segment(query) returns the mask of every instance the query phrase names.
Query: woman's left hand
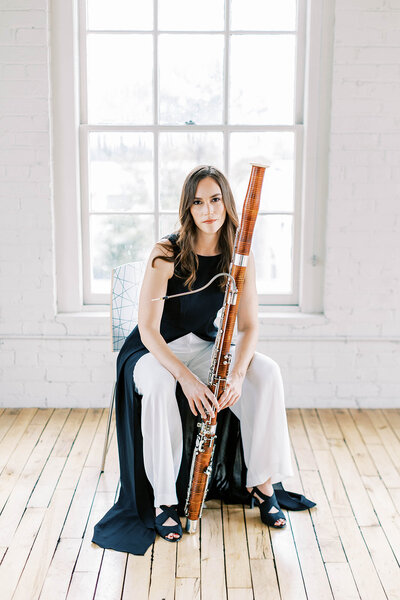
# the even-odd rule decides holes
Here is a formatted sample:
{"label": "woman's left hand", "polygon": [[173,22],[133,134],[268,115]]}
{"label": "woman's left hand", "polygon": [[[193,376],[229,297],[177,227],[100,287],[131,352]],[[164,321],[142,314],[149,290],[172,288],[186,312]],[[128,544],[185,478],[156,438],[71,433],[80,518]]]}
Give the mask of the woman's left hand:
{"label": "woman's left hand", "polygon": [[233,371],[228,377],[226,389],[220,397],[219,402],[220,410],[229,406],[233,406],[237,401],[240,397],[244,378]]}

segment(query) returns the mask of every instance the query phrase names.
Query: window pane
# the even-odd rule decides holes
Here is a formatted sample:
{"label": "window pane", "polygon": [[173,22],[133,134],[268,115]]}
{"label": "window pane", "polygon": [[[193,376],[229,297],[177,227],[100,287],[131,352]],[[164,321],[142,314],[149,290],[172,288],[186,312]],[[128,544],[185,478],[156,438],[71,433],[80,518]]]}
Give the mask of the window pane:
{"label": "window pane", "polygon": [[182,187],[187,174],[196,166],[202,164],[208,164],[223,170],[223,138],[221,133],[204,132],[194,132],[190,133],[178,132],[176,133],[161,133],[159,146],[160,156],[160,201],[162,209],[173,210],[178,210]]}
{"label": "window pane", "polygon": [[214,124],[222,122],[223,92],[223,53],[224,41],[222,35],[166,35],[159,36],[160,106],[160,124],[182,124],[189,121],[199,124]]}
{"label": "window pane", "polygon": [[293,35],[233,35],[231,42],[231,80],[229,106],[230,122],[236,124],[292,124],[294,111],[294,78],[295,56],[295,39]]}
{"label": "window pane", "polygon": [[174,214],[160,214],[160,238],[177,230],[180,226],[178,213]]}
{"label": "window pane", "polygon": [[192,0],[162,0],[159,4],[159,29],[170,30],[224,30],[224,1],[222,0]]}
{"label": "window pane", "polygon": [[153,122],[152,65],[153,44],[151,35],[111,34],[88,34],[87,39],[88,63],[88,117],[89,123],[112,124],[148,124]]}
{"label": "window pane", "polygon": [[105,29],[112,30],[117,29],[124,30],[131,29],[136,30],[149,29],[153,29],[153,2],[138,0],[114,0],[111,2],[108,0],[88,0],[87,5],[87,13],[88,29]]}
{"label": "window pane", "polygon": [[267,160],[271,165],[265,173],[260,203],[260,210],[280,212],[285,211],[292,211],[294,207],[294,195],[293,191],[294,179],[294,134],[290,132],[263,132],[259,133],[232,133],[230,137],[230,183],[239,209],[241,211],[247,189],[251,168],[250,162],[263,163]]}
{"label": "window pane", "polygon": [[240,30],[294,30],[296,26],[296,0],[231,0],[231,29]]}
{"label": "window pane", "polygon": [[252,249],[254,253],[256,265],[257,289],[258,294],[287,294],[292,293],[292,247],[293,243],[292,224],[293,220],[292,216],[284,215],[258,215],[255,227],[252,244]]}
{"label": "window pane", "polygon": [[92,260],[91,269],[91,286],[94,293],[110,293],[111,271],[114,267],[128,262],[147,259],[149,253],[154,242],[154,217],[147,215],[119,215],[115,216],[91,215],[90,220],[90,248]]}
{"label": "window pane", "polygon": [[89,187],[90,211],[109,211],[154,210],[153,153],[153,135],[149,133],[128,132],[124,133],[112,132],[108,133],[91,133],[89,137]]}

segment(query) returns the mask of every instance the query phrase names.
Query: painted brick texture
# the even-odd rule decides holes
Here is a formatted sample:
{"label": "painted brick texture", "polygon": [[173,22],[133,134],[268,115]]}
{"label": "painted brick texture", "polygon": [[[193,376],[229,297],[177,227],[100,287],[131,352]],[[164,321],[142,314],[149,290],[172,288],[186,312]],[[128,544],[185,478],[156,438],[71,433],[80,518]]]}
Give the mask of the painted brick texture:
{"label": "painted brick texture", "polygon": [[[259,349],[278,361],[283,376],[287,406],[391,407],[400,405],[400,168],[400,0],[336,0],[332,92],[326,239],[324,304],[325,324],[315,323],[300,326],[283,319],[261,321]],[[56,319],[56,301],[54,225],[52,182],[49,2],[42,0],[2,0],[0,13],[0,406],[106,406],[110,400],[116,359],[110,350],[108,318],[93,319],[93,324],[84,333],[78,321],[62,324]]]}

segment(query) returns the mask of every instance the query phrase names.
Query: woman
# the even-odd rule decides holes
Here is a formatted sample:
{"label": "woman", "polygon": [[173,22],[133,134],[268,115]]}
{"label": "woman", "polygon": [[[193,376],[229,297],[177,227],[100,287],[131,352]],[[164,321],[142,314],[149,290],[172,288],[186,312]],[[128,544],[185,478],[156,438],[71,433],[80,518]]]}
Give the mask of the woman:
{"label": "woman", "polygon": [[201,292],[152,303],[152,299],[203,287],[216,273],[229,271],[238,219],[233,196],[228,182],[221,172],[211,166],[200,166],[191,171],[184,182],[179,209],[180,230],[155,246],[150,254],[140,294],[138,325],[127,338],[117,358],[116,415],[121,478],[121,488],[118,501],[95,527],[93,541],[100,546],[142,555],[154,538],[155,530],[166,540],[173,542],[181,539],[182,529],[179,517],[185,500],[197,419],[213,411],[218,411],[217,440],[207,498],[219,497],[228,502],[248,502],[259,507],[262,522],[275,527],[285,527],[285,520],[277,500],[279,493],[284,507],[302,510],[315,504],[297,494],[285,492],[282,486],[275,492],[272,486],[293,474],[280,368],[276,362],[255,350],[258,333],[254,255],[250,254],[237,319],[239,338],[237,346],[231,345],[232,363],[227,388],[218,401],[206,384],[217,329],[216,316],[223,303],[226,278],[222,276]]}

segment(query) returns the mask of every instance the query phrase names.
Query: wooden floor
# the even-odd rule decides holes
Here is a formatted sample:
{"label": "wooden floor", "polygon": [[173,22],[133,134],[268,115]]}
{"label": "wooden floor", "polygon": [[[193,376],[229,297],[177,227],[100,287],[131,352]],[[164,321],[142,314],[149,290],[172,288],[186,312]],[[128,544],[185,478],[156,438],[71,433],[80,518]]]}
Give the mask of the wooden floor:
{"label": "wooden floor", "polygon": [[288,522],[284,530],[268,528],[261,524],[258,510],[210,502],[203,513],[199,533],[193,536],[186,534],[178,544],[171,544],[159,538],[143,557],[102,549],[91,543],[93,527],[115,500],[118,487],[118,460],[114,430],[104,475],[98,474],[108,411],[75,409],[0,409],[0,599],[125,599],[242,600],[306,599],[400,599],[400,410],[314,409],[287,409],[295,477],[284,482],[286,489],[301,492],[318,504],[308,511],[284,511]]}

